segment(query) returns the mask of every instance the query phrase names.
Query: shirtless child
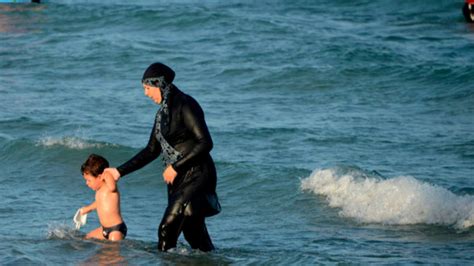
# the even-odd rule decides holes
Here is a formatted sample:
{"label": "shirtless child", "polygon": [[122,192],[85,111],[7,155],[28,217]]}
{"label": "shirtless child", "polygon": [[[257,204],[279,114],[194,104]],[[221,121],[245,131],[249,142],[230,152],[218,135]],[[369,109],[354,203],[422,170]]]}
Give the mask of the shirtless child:
{"label": "shirtless child", "polygon": [[101,156],[95,154],[91,154],[81,167],[81,171],[88,187],[95,191],[96,191],[95,200],[92,204],[81,208],[81,216],[96,209],[101,226],[87,234],[85,238],[88,239],[92,238],[104,240],[118,241],[124,239],[127,233],[127,228],[121,216],[120,207],[120,196],[116,182],[110,175],[106,175],[102,176],[103,170],[110,166],[107,160]]}

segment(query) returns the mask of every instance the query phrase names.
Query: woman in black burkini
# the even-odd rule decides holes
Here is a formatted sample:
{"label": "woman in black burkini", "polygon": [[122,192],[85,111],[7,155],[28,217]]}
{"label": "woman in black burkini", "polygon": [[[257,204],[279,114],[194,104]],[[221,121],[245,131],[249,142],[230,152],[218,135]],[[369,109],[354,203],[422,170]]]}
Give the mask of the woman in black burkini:
{"label": "woman in black burkini", "polygon": [[462,9],[463,14],[465,18],[466,22],[470,23],[474,23],[474,0],[465,0],[465,2]]}
{"label": "woman in black burkini", "polygon": [[176,246],[177,240],[181,231],[193,249],[199,249],[203,251],[209,251],[215,249],[205,226],[205,218],[220,213],[220,207],[216,193],[216,172],[213,160],[209,154],[213,146],[212,140],[205,121],[203,111],[195,99],[181,91],[172,83],[175,75],[172,69],[161,63],[153,63],[144,73],[142,81],[146,95],[160,105],[147,146],[128,161],[116,168],[109,168],[105,170],[117,179],[141,168],[157,158],[161,153],[165,168],[163,175],[164,179],[167,184],[168,204],[158,229],[158,250],[165,251]]}

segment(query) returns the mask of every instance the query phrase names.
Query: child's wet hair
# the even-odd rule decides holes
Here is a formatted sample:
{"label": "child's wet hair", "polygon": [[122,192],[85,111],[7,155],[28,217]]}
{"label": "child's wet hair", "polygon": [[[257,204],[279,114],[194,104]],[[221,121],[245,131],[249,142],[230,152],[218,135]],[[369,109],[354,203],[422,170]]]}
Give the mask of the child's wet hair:
{"label": "child's wet hair", "polygon": [[109,162],[103,157],[99,155],[95,154],[91,154],[83,164],[81,167],[81,172],[82,174],[87,173],[95,177],[103,173],[104,169],[109,167]]}

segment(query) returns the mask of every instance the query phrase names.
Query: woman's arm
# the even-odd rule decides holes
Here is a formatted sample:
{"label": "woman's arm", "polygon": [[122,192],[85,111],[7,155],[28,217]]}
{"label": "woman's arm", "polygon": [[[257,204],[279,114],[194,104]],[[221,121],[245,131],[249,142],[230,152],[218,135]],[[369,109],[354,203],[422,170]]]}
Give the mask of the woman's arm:
{"label": "woman's arm", "polygon": [[202,155],[210,152],[213,147],[213,142],[206,124],[203,111],[199,105],[194,99],[190,97],[187,102],[182,108],[182,114],[184,122],[185,127],[191,132],[196,142],[196,143],[189,153],[185,154],[183,158],[174,163],[172,166],[178,173],[191,162],[195,159]]}
{"label": "woman's arm", "polygon": [[161,147],[154,134],[156,125],[154,125],[150,137],[149,141],[146,147],[129,160],[120,166],[116,169],[120,175],[119,177],[122,177],[126,175],[143,167],[149,163],[157,158],[161,152]]}

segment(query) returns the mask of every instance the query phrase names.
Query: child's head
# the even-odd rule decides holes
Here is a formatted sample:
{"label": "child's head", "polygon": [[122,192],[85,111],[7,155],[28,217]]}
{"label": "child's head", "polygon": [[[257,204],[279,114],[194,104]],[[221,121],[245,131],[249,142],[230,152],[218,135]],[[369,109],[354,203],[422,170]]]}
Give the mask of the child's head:
{"label": "child's head", "polygon": [[101,187],[102,181],[99,177],[103,172],[105,168],[109,167],[108,161],[104,157],[95,154],[91,154],[83,164],[81,167],[81,172],[83,176],[86,181],[86,183],[91,189],[96,190]]}

